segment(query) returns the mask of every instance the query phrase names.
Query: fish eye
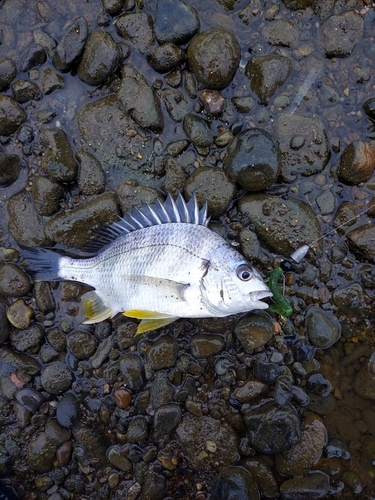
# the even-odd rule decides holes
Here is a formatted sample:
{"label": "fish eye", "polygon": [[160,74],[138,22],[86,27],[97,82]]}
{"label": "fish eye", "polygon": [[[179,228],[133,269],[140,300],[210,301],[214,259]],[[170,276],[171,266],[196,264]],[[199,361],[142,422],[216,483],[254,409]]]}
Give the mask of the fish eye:
{"label": "fish eye", "polygon": [[253,272],[250,266],[246,264],[242,264],[237,268],[236,273],[239,279],[243,281],[249,281],[253,276]]}

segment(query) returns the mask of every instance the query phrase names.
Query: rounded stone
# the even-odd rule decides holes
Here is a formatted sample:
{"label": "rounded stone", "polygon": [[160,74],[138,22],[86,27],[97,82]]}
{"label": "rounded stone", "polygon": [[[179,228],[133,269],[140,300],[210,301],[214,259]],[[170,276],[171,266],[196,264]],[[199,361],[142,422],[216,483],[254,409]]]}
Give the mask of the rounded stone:
{"label": "rounded stone", "polygon": [[269,402],[249,411],[245,415],[245,421],[248,431],[248,437],[251,444],[258,453],[272,454],[281,452],[300,441],[301,435],[300,421],[297,413],[293,406],[287,405],[282,408],[278,408],[273,402]]}
{"label": "rounded stone", "polygon": [[44,64],[47,60],[47,56],[44,48],[39,44],[33,44],[24,51],[20,58],[19,67],[20,65],[20,72],[24,72],[28,71],[34,67]]}
{"label": "rounded stone", "polygon": [[146,57],[148,64],[156,71],[160,73],[166,73],[170,71],[185,61],[185,51],[180,48],[176,45],[172,43],[167,43],[163,45],[150,50]]}
{"label": "rounded stone", "polygon": [[280,168],[280,151],[277,143],[268,132],[255,128],[244,130],[235,136],[227,148],[227,156],[224,165],[226,173],[232,177],[239,183],[241,187],[249,191],[259,191],[270,187],[276,180],[278,176]]}
{"label": "rounded stone", "polygon": [[31,348],[37,347],[44,337],[45,332],[42,326],[38,324],[31,324],[29,327],[21,330],[19,329],[11,331],[10,339],[11,345],[18,351],[22,352],[27,350]]}
{"label": "rounded stone", "polygon": [[315,347],[321,349],[326,349],[332,345],[340,338],[341,330],[340,325],[332,314],[327,313],[316,307],[312,307],[308,309],[306,316],[306,332],[309,342]]}
{"label": "rounded stone", "polygon": [[324,498],[328,495],[330,488],[330,483],[328,475],[319,471],[314,471],[304,477],[296,477],[285,481],[280,487],[281,499],[284,500],[319,500]]}
{"label": "rounded stone", "polygon": [[185,193],[186,197],[190,198],[195,191],[199,205],[202,207],[206,200],[208,204],[208,211],[211,216],[215,218],[223,214],[228,207],[234,196],[236,191],[236,184],[226,173],[218,169],[207,167],[198,167],[188,179],[186,184]]}
{"label": "rounded stone", "polygon": [[117,407],[123,409],[127,408],[130,405],[132,398],[131,392],[126,389],[122,389],[120,388],[115,390],[113,394],[115,403]]}
{"label": "rounded stone", "polygon": [[41,131],[40,138],[41,144],[47,148],[41,160],[41,167],[48,176],[58,182],[66,182],[73,181],[76,177],[78,169],[77,161],[75,161],[73,151],[69,143],[67,135],[63,130],[57,129],[48,129],[46,128]]}
{"label": "rounded stone", "polygon": [[362,40],[364,32],[364,20],[362,16],[353,10],[337,15],[330,16],[321,26],[321,40],[326,56],[330,58],[335,57],[345,57],[350,55],[357,44]]}
{"label": "rounded stone", "polygon": [[278,497],[279,489],[278,485],[271,469],[267,462],[256,456],[252,456],[244,461],[244,467],[249,471],[256,482],[262,497],[273,499]]}
{"label": "rounded stone", "polygon": [[31,100],[37,100],[35,101],[41,100],[42,94],[37,84],[33,82],[26,80],[20,79],[11,84],[12,90],[15,98],[18,103],[25,103]]}
{"label": "rounded stone", "polygon": [[63,427],[69,428],[77,422],[79,417],[79,403],[76,397],[72,394],[69,393],[64,395],[58,403],[56,410],[56,417],[59,424]]}
{"label": "rounded stone", "polygon": [[76,157],[80,164],[78,176],[78,186],[82,194],[89,196],[102,193],[105,189],[106,181],[105,173],[99,161],[92,155],[83,149],[76,153]]}
{"label": "rounded stone", "polygon": [[142,416],[138,416],[133,419],[130,423],[128,427],[126,435],[127,441],[131,443],[135,443],[141,441],[147,437],[148,433],[148,428],[146,419]]}
{"label": "rounded stone", "polygon": [[99,85],[105,82],[115,70],[120,60],[120,52],[115,41],[108,32],[98,29],[90,33],[86,42],[81,60],[78,65],[77,72],[80,79],[86,83],[94,86]]}
{"label": "rounded stone", "polygon": [[156,340],[150,347],[147,353],[147,361],[151,369],[156,370],[173,367],[175,365],[177,358],[179,349],[178,348],[178,342],[172,337],[168,335],[165,335]]}
{"label": "rounded stone", "polygon": [[15,132],[20,125],[26,121],[27,116],[25,112],[21,106],[12,98],[4,95],[0,95],[0,135],[8,136]]}
{"label": "rounded stone", "polygon": [[181,419],[182,413],[181,409],[179,405],[174,403],[171,403],[160,406],[155,412],[154,419],[154,429],[157,434],[168,434],[177,426]]}
{"label": "rounded stone", "polygon": [[245,468],[236,466],[238,467],[230,467],[223,470],[218,474],[215,477],[213,481],[211,495],[211,500],[228,500],[232,499],[251,500],[259,500],[260,498],[259,492],[256,484],[252,476]]}
{"label": "rounded stone", "polygon": [[141,54],[143,54],[156,43],[152,29],[152,18],[149,14],[142,12],[134,12],[125,14],[117,18],[115,24],[117,32],[121,37],[135,46]]}
{"label": "rounded stone", "polygon": [[51,445],[51,444],[47,438],[45,431],[39,434],[28,444],[26,452],[26,459],[29,466],[33,471],[38,473],[42,473],[50,471],[53,467],[53,461],[56,451],[56,446]]}
{"label": "rounded stone", "polygon": [[120,448],[117,446],[113,446],[108,449],[107,454],[108,461],[115,467],[122,471],[126,472],[131,470],[132,468],[132,464],[128,458],[122,454]]}
{"label": "rounded stone", "polygon": [[60,207],[61,202],[65,192],[63,186],[53,179],[39,175],[34,177],[32,187],[32,194],[34,207],[39,214],[45,216],[49,216],[56,212]]}
{"label": "rounded stone", "polygon": [[70,386],[73,380],[72,374],[65,364],[58,362],[53,362],[55,363],[46,366],[43,370],[41,374],[41,384],[44,390],[50,394],[57,395],[62,393],[66,391]]}
{"label": "rounded stone", "polygon": [[271,55],[267,55],[265,56],[255,56],[249,60],[246,66],[245,74],[250,79],[250,88],[258,97],[261,104],[267,105],[277,90],[283,85],[290,75],[291,69],[291,61],[286,57]]}
{"label": "rounded stone", "polygon": [[96,339],[88,333],[83,331],[79,331],[69,334],[67,337],[67,345],[73,355],[78,359],[87,359],[95,352],[97,345]]}
{"label": "rounded stone", "polygon": [[375,147],[374,143],[360,140],[355,140],[348,145],[344,150],[341,156],[340,161],[339,176],[345,183],[352,184],[358,184],[369,180],[375,168]]}
{"label": "rounded stone", "polygon": [[187,55],[188,64],[198,81],[202,83],[206,89],[222,89],[228,86],[232,80],[238,67],[241,54],[240,47],[235,37],[231,32],[221,28],[213,28],[209,30],[202,32],[195,36],[188,46]]}
{"label": "rounded stone", "polygon": [[19,267],[15,264],[11,263],[4,263],[0,268],[0,293],[6,296],[13,297],[20,297],[27,294],[31,288],[31,282],[29,278],[25,272]]}
{"label": "rounded stone", "polygon": [[73,63],[77,62],[81,55],[87,39],[89,30],[87,22],[84,17],[77,17],[67,29],[57,46],[53,56],[53,63],[56,69],[59,71],[65,72],[69,70]]}
{"label": "rounded stone", "polygon": [[119,367],[123,377],[124,383],[132,390],[140,390],[143,385],[143,371],[141,358],[137,355],[129,352],[124,352],[119,359]]}
{"label": "rounded stone", "polygon": [[17,73],[17,67],[15,62],[11,58],[8,58],[0,60],[0,93],[8,89],[12,80],[16,77]]}
{"label": "rounded stone", "polygon": [[20,161],[19,155],[7,154],[0,152],[0,187],[4,187],[8,186],[12,184],[17,180],[21,170]]}
{"label": "rounded stone", "polygon": [[16,398],[19,403],[23,405],[26,409],[34,413],[38,410],[43,403],[44,402],[44,398],[42,394],[36,390],[32,388],[23,388],[16,394]]}
{"label": "rounded stone", "polygon": [[191,337],[190,344],[191,351],[193,356],[198,359],[207,358],[214,355],[219,353],[222,349],[225,343],[225,339],[222,335],[208,334],[196,334]]}
{"label": "rounded stone", "polygon": [[272,321],[265,316],[253,315],[240,319],[237,323],[234,329],[235,334],[240,342],[245,352],[251,354],[253,350],[262,347],[271,340],[274,334],[274,326]]}
{"label": "rounded stone", "polygon": [[172,42],[178,45],[186,44],[199,30],[200,23],[198,15],[195,9],[189,3],[184,0],[158,0],[156,10],[154,25],[154,31],[157,41],[161,44]]}

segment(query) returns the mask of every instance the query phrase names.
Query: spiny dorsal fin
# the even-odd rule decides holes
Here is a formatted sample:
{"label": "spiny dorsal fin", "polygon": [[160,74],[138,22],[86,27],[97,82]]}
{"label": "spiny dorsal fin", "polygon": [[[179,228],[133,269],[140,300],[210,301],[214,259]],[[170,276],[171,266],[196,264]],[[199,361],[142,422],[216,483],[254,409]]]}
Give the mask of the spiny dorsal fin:
{"label": "spiny dorsal fin", "polygon": [[96,251],[109,244],[119,237],[131,232],[144,228],[157,225],[169,223],[189,223],[198,225],[207,226],[210,220],[207,216],[207,201],[201,210],[199,210],[195,192],[187,203],[179,191],[176,201],[169,193],[164,204],[158,198],[151,204],[143,203],[140,209],[133,207],[131,213],[127,213],[118,221],[96,232],[96,241],[88,246],[87,250]]}

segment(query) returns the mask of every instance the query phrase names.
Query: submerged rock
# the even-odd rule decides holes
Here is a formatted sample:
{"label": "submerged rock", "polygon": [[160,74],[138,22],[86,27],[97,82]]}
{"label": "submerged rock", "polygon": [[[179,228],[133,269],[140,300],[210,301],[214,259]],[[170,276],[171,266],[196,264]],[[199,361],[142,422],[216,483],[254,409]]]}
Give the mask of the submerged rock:
{"label": "submerged rock", "polygon": [[84,149],[82,149],[76,153],[76,157],[80,164],[80,167],[78,175],[78,187],[83,194],[89,196],[102,193],[105,189],[106,179],[105,173],[99,161]]}
{"label": "submerged rock", "polygon": [[117,32],[122,38],[131,43],[138,49],[141,54],[143,54],[151,47],[155,44],[155,40],[152,29],[152,19],[149,14],[140,12],[128,13],[117,18],[115,24]]}
{"label": "submerged rock", "polygon": [[219,28],[213,28],[196,35],[190,43],[187,50],[187,58],[188,64],[198,81],[202,83],[207,89],[222,89],[229,85],[233,78],[238,67],[241,53],[239,44],[233,34],[229,31]]}
{"label": "submerged rock", "polygon": [[12,154],[7,154],[0,152],[0,187],[8,186],[14,183],[17,179],[19,175],[21,170],[20,161],[20,156]]}
{"label": "submerged rock", "polygon": [[200,26],[200,22],[197,12],[189,3],[184,0],[158,0],[156,10],[154,25],[154,33],[157,40],[160,44],[172,42],[178,45],[186,44],[198,31]]}
{"label": "submerged rock", "polygon": [[365,182],[369,180],[375,168],[375,143],[358,140],[355,140],[348,145],[344,150],[341,156],[339,174],[341,179],[348,184],[357,184]]}
{"label": "submerged rock", "polygon": [[324,498],[328,495],[330,488],[329,476],[321,471],[313,471],[308,476],[302,477],[296,477],[285,481],[280,487],[281,499],[284,500],[319,500]]}
{"label": "submerged rock", "polygon": [[321,27],[322,45],[327,57],[345,57],[350,55],[357,44],[362,40],[364,31],[364,20],[360,14],[354,11],[348,11],[341,14],[331,16],[323,23]]}
{"label": "submerged rock", "polygon": [[59,208],[65,191],[62,185],[49,177],[39,176],[35,176],[33,180],[32,191],[33,203],[36,210],[40,215],[49,216],[56,212]]}
{"label": "submerged rock", "polygon": [[[276,132],[279,143],[281,154],[281,177],[286,182],[293,182],[298,174],[308,176],[321,172],[329,161],[330,154],[326,132],[323,124],[320,120],[311,117],[294,114],[283,113],[279,116],[276,126]],[[296,137],[303,140],[297,141]]]}
{"label": "submerged rock", "polygon": [[265,105],[268,104],[275,93],[284,83],[289,77],[291,69],[291,61],[286,57],[270,55],[266,56],[255,56],[247,63],[245,73],[250,80],[250,88],[258,97],[261,103]]}
{"label": "submerged rock", "polygon": [[375,264],[375,226],[370,224],[360,226],[346,234],[350,247],[355,254],[360,258],[365,257],[363,258],[367,259]]}
{"label": "submerged rock", "polygon": [[75,161],[73,152],[68,140],[66,133],[62,130],[58,129],[50,129],[46,128],[41,131],[40,136],[41,143],[47,148],[41,161],[41,165],[45,173],[57,182],[65,182],[74,180],[77,174],[78,168],[77,162]]}
{"label": "submerged rock", "polygon": [[53,63],[57,70],[64,72],[68,71],[74,63],[78,61],[83,51],[88,35],[88,24],[84,17],[78,17],[70,26],[66,31],[57,46],[53,58]]}
{"label": "submerged rock", "polygon": [[230,467],[223,470],[215,476],[212,486],[211,497],[212,500],[228,500],[232,499],[249,500],[259,500],[260,497],[257,486],[251,474],[244,467]]}
{"label": "submerged rock", "polygon": [[181,64],[185,61],[185,51],[181,49],[176,45],[172,43],[166,43],[166,44],[155,48],[149,51],[146,58],[150,66],[156,71],[160,73],[166,73]]}
{"label": "submerged rock", "polygon": [[81,80],[90,85],[99,85],[105,82],[110,76],[116,68],[120,59],[120,52],[116,43],[110,34],[100,29],[97,29],[90,33],[84,48],[83,54],[77,69],[78,75]]}
{"label": "submerged rock", "polygon": [[17,67],[14,61],[9,58],[0,60],[0,93],[8,89],[12,80],[16,77],[17,73]]}
{"label": "submerged rock", "polygon": [[8,136],[15,132],[20,125],[25,122],[27,117],[25,112],[13,98],[4,95],[0,95],[0,135]]}
{"label": "submerged rock", "polygon": [[39,66],[45,63],[47,58],[46,52],[42,46],[38,44],[33,44],[25,50],[22,54],[20,58],[20,64],[19,62],[21,72],[26,72],[36,66]]}
{"label": "submerged rock", "polygon": [[280,152],[278,144],[267,132],[257,128],[253,128],[241,132],[235,136],[228,146],[227,151],[227,156],[224,163],[224,168],[227,174],[235,179],[242,187],[248,191],[259,191],[270,187],[276,180],[278,176],[280,167]]}

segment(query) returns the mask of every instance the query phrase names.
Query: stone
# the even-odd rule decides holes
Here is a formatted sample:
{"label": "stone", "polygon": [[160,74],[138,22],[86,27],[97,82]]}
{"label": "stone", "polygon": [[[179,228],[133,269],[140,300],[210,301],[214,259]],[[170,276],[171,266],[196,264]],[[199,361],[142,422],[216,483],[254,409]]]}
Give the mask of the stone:
{"label": "stone", "polygon": [[89,28],[87,22],[84,17],[78,17],[67,29],[57,46],[53,56],[53,64],[58,71],[67,72],[75,62],[77,62],[83,51],[88,35]]}
{"label": "stone", "polygon": [[21,124],[25,122],[27,117],[25,112],[13,98],[4,95],[0,95],[0,135],[8,136],[15,132]]}
{"label": "stone", "polygon": [[346,57],[350,55],[358,43],[362,40],[364,32],[364,20],[362,16],[353,10],[344,12],[338,15],[334,15],[330,17],[322,24],[320,29],[321,33],[321,42],[326,55],[328,58],[337,57]]}
{"label": "stone", "polygon": [[135,46],[142,55],[151,47],[156,44],[152,28],[153,23],[150,15],[146,13],[138,12],[131,13],[125,14],[117,18],[115,25],[117,33],[125,40]]}
{"label": "stone", "polygon": [[246,66],[245,73],[250,80],[250,88],[258,97],[261,104],[266,105],[268,104],[275,93],[285,82],[289,77],[291,70],[291,62],[287,57],[271,55],[265,56],[255,56],[249,60]]}
{"label": "stone", "polygon": [[8,186],[12,184],[17,180],[19,175],[21,171],[21,165],[20,156],[12,154],[7,154],[0,152],[0,187],[4,187]]}
{"label": "stone", "polygon": [[344,150],[341,156],[340,161],[339,175],[342,181],[349,184],[359,184],[369,180],[375,168],[375,143],[366,141],[356,140],[350,143]]}
{"label": "stone", "polygon": [[74,155],[66,134],[62,129],[43,128],[40,134],[40,140],[42,144],[46,149],[41,161],[41,166],[46,175],[58,182],[67,182],[72,181],[76,178],[78,167],[76,160],[74,159]]}
{"label": "stone", "polygon": [[158,0],[156,8],[154,27],[154,33],[157,40],[161,45],[170,42],[180,45],[184,45],[198,32],[200,25],[199,17],[195,9],[186,0]]}

